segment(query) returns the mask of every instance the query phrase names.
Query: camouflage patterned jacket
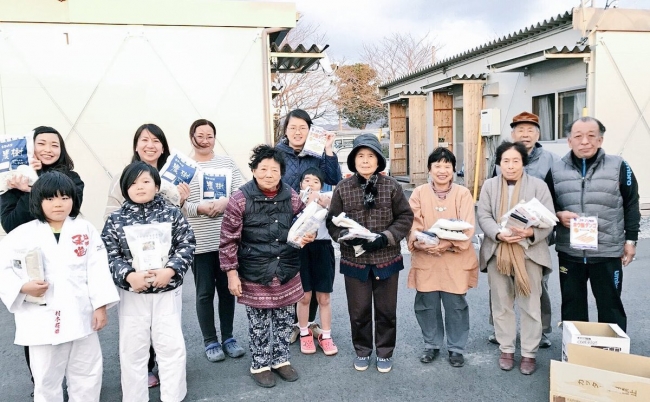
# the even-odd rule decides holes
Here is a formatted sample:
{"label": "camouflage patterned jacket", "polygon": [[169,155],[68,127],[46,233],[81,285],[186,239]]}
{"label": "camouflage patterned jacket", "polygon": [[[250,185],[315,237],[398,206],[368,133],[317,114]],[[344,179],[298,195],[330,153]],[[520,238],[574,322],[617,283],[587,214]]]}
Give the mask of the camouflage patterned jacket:
{"label": "camouflage patterned jacket", "polygon": [[121,208],[111,214],[108,218],[104,226],[101,237],[105,244],[109,260],[109,265],[114,283],[119,287],[126,290],[130,290],[130,286],[126,279],[127,274],[135,271],[132,265],[133,257],[126,239],[123,228],[124,226],[167,222],[172,222],[172,245],[169,251],[166,267],[172,268],[176,273],[171,279],[167,287],[163,288],[155,288],[151,287],[142,293],[158,293],[172,290],[182,285],[184,275],[191,266],[196,243],[192,228],[181,212],[179,208],[165,202],[160,195],[156,195],[153,201],[143,204],[138,204],[125,201]]}

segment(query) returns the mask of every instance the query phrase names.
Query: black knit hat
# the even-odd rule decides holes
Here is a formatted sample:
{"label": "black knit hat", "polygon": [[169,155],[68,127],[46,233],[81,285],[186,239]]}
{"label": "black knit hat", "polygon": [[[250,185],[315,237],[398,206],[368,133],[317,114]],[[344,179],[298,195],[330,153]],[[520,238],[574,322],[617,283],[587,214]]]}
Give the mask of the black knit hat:
{"label": "black knit hat", "polygon": [[381,146],[376,136],[372,134],[363,134],[356,137],[353,142],[353,148],[349,155],[348,154],[347,163],[348,169],[352,172],[357,172],[355,164],[355,158],[358,151],[363,147],[370,149],[376,154],[378,161],[378,167],[375,173],[383,171],[386,167],[386,160],[381,151]]}

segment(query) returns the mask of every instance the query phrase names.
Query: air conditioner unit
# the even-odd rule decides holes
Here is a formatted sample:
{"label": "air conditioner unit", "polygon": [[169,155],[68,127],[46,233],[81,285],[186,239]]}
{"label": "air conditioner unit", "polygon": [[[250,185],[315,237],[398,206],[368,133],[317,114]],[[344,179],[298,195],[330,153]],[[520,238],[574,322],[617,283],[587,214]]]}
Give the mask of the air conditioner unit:
{"label": "air conditioner unit", "polygon": [[500,109],[493,108],[491,109],[487,109],[481,110],[481,115],[480,119],[481,125],[481,136],[493,136],[501,134],[500,129]]}

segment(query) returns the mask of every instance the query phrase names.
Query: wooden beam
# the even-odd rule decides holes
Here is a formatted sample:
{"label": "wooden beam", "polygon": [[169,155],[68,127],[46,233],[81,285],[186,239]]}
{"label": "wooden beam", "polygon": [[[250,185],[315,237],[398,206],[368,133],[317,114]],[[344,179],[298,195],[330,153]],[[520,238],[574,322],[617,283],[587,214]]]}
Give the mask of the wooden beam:
{"label": "wooden beam", "polygon": [[410,182],[419,185],[427,182],[427,159],[426,136],[426,97],[421,96],[419,97],[411,97],[409,100],[409,164]]}
{"label": "wooden beam", "polygon": [[[482,93],[483,83],[467,83],[463,85],[463,132],[464,157],[465,173],[465,184],[467,188],[473,191],[475,175],[478,140],[480,133],[480,113],[482,106]],[[483,184],[482,183],[481,177],[479,185]]]}

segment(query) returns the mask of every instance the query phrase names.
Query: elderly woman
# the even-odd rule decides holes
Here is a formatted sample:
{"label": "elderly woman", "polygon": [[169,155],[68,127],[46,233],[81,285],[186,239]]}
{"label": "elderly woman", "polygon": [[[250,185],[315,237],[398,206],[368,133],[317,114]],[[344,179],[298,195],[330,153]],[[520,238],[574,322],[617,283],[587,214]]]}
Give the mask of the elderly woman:
{"label": "elderly woman", "polygon": [[[354,175],[340,182],[333,193],[327,225],[331,237],[337,241],[344,235],[343,229],[334,225],[331,218],[343,213],[378,236],[373,240],[350,239],[341,243],[340,271],[344,276],[353,343],[356,353],[354,364],[355,370],[362,371],[368,369],[373,348],[373,301],[374,305],[374,338],[377,356],[377,370],[385,374],[392,369],[392,356],[396,339],[396,308],[399,271],[404,268],[401,252],[400,242],[407,234],[413,222],[413,213],[399,183],[395,179],[379,174],[387,166],[377,137],[371,134],[363,134],[356,138],[346,163]],[[354,245],[362,247],[364,253],[356,257]]]}
{"label": "elderly woman", "polygon": [[524,168],[528,160],[528,154],[523,143],[504,142],[496,150],[496,163],[500,166],[501,174],[486,181],[483,186],[480,196],[477,213],[479,224],[485,235],[480,251],[479,263],[482,271],[487,271],[491,293],[492,313],[497,341],[500,345],[499,367],[506,371],[513,370],[515,345],[517,334],[514,306],[515,300],[520,308],[521,353],[520,372],[526,375],[532,374],[536,369],[536,354],[542,335],[541,308],[540,300],[542,274],[551,271],[551,259],[546,240],[552,229],[543,229],[530,227],[525,229],[509,228],[503,232],[500,223],[501,217],[519,202],[536,198],[550,211],[554,213],[553,203],[547,186],[543,181],[525,173]]}
{"label": "elderly woman", "polygon": [[[478,278],[478,263],[471,239],[474,233],[473,228],[464,232],[469,240],[455,241],[440,239],[439,245],[427,245],[416,239],[415,231],[427,230],[440,219],[449,219],[462,220],[473,225],[475,224],[474,204],[471,194],[467,188],[453,184],[456,160],[452,152],[445,148],[437,148],[428,156],[428,166],[431,183],[421,185],[414,190],[409,201],[415,217],[408,243],[411,254],[411,268],[408,278],[408,287],[417,289],[414,307],[417,320],[421,328],[426,348],[419,360],[423,363],[431,363],[439,353],[446,331],[449,362],[453,367],[461,367],[465,364],[463,355],[469,334],[469,309],[465,296],[468,290],[477,286]],[[445,311],[445,322],[444,326],[441,303]]]}
{"label": "elderly woman", "polygon": [[[284,158],[279,150],[263,144],[254,148],[250,164],[254,179],[246,183],[231,195],[224,214],[220,235],[219,254],[221,269],[227,273],[229,291],[238,298],[238,302],[245,305],[249,324],[249,343],[252,360],[250,371],[253,378],[258,385],[269,388],[275,385],[274,371],[285,381],[296,381],[299,376],[290,363],[289,340],[293,326],[296,303],[304,296],[300,276],[299,250],[286,243],[293,217],[305,208],[296,191],[280,180],[285,170]],[[304,237],[304,243],[314,240],[315,236]]]}

